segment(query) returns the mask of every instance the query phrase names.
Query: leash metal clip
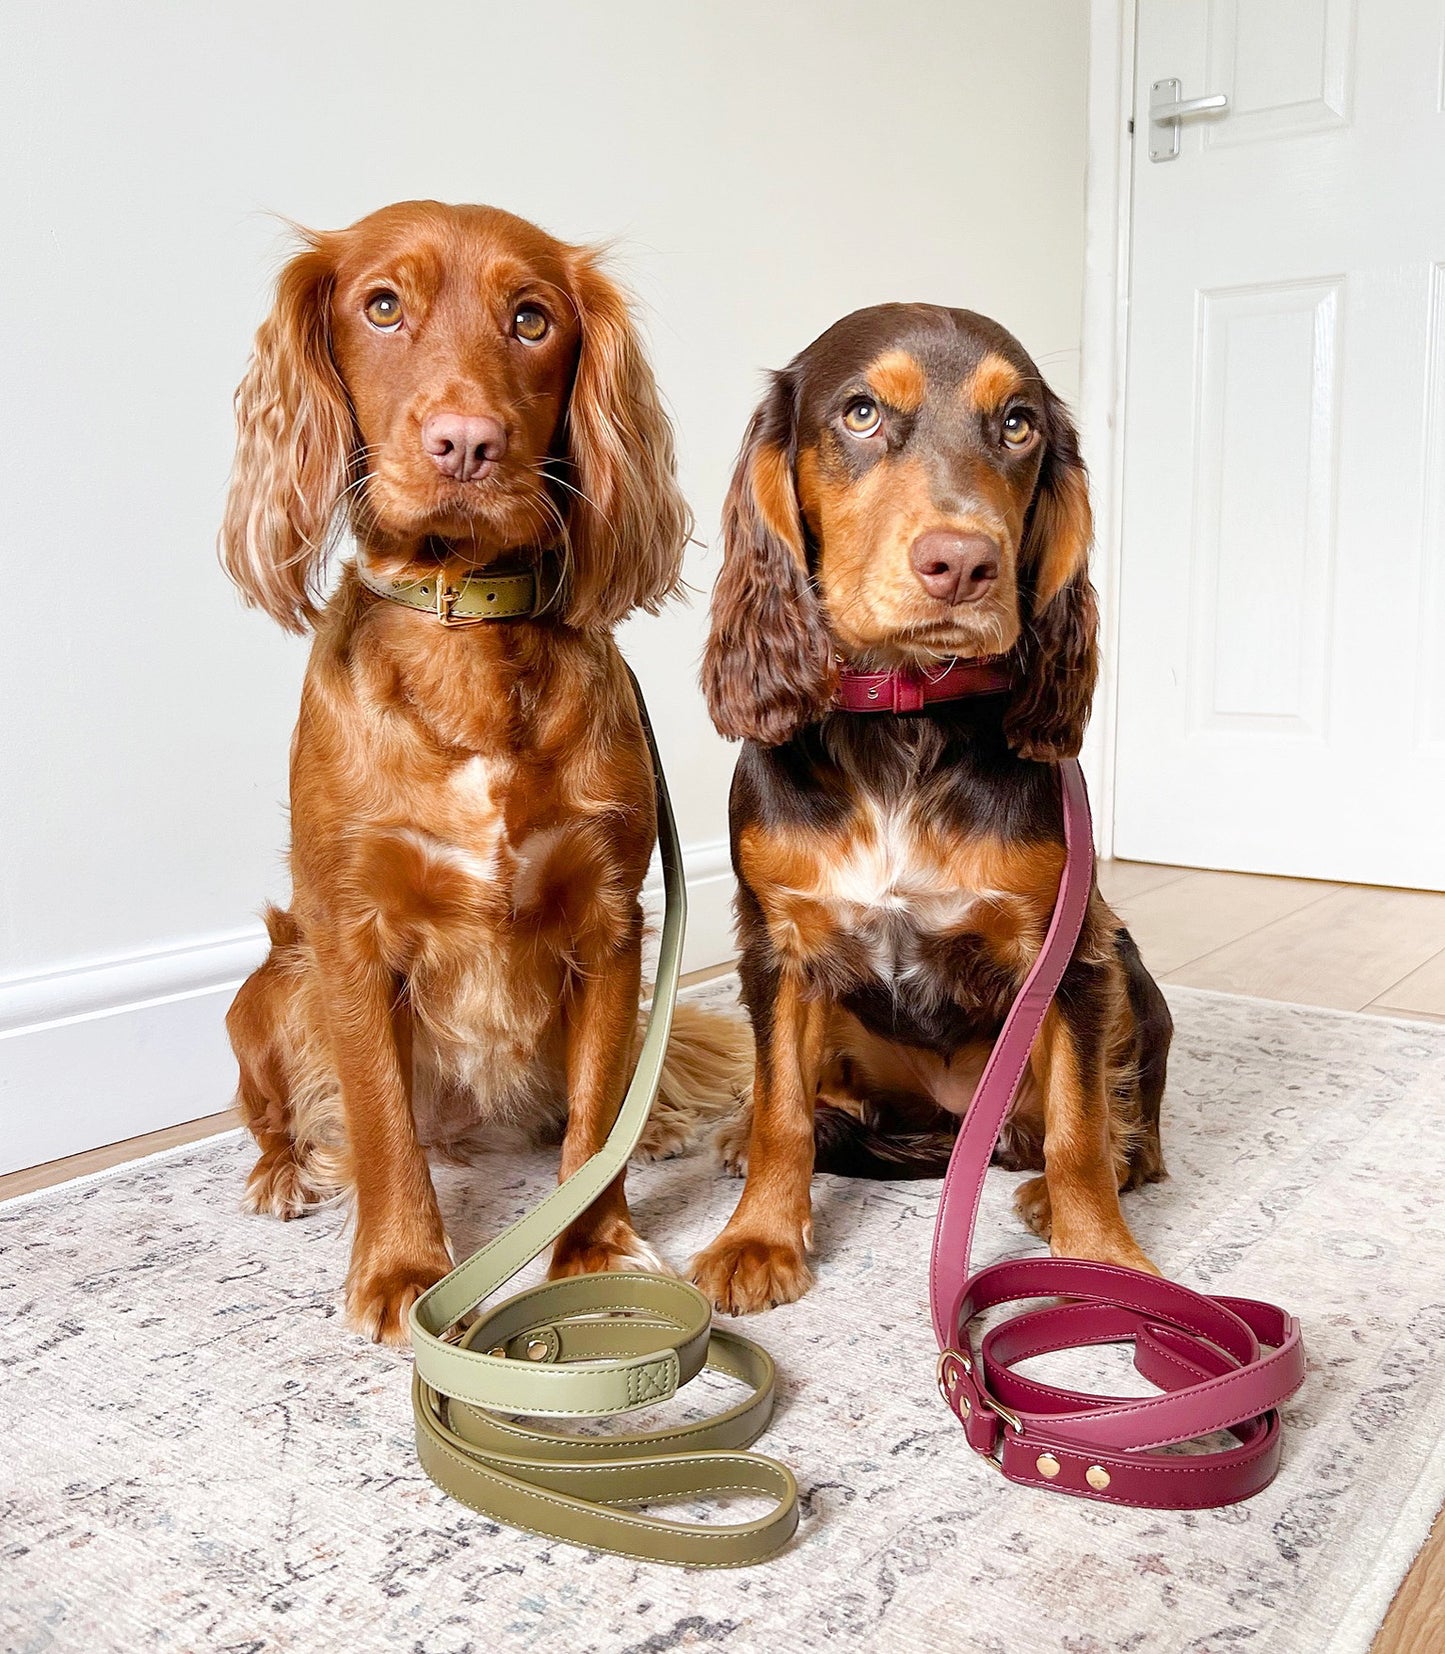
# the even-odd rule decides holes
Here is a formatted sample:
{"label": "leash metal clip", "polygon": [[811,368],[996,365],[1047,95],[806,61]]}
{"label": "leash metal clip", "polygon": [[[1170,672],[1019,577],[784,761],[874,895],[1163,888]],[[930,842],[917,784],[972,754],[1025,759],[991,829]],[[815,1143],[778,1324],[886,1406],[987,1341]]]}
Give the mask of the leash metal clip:
{"label": "leash metal clip", "polygon": [[981,1397],[981,1404],[1003,1421],[1004,1425],[1012,1430],[1015,1436],[1023,1435],[1023,1423],[1019,1416],[992,1397]]}

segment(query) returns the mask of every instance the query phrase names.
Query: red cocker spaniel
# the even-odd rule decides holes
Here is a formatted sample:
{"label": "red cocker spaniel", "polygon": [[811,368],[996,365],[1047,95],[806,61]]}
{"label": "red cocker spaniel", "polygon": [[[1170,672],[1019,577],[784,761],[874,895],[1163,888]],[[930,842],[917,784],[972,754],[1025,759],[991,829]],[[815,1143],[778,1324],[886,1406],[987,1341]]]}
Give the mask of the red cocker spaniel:
{"label": "red cocker spaniel", "polygon": [[[562,1137],[563,1177],[599,1148],[617,1111],[636,1049],[643,932],[639,895],[656,833],[653,779],[636,704],[611,630],[634,609],[654,611],[675,588],[690,518],[674,478],[672,435],[624,299],[593,255],[500,210],[416,202],[385,208],[344,231],[313,235],[286,267],[237,399],[239,447],[222,537],[226,566],[247,596],[289,630],[316,632],[291,756],[292,906],[270,912],[271,955],[241,990],[227,1021],[241,1070],[239,1105],[262,1153],[247,1187],[251,1207],[287,1218],[344,1190],[355,1194],[355,1231],[346,1299],[351,1323],[377,1339],[404,1341],[410,1303],[451,1266],[425,1150],[461,1155],[505,1126]],[[663,1153],[745,1088],[750,1059],[731,1023],[682,1009],[648,1146]],[[555,1244],[553,1274],[658,1264],[632,1226],[621,1177]],[[349,525],[358,551],[324,605],[317,590],[329,545]]]}

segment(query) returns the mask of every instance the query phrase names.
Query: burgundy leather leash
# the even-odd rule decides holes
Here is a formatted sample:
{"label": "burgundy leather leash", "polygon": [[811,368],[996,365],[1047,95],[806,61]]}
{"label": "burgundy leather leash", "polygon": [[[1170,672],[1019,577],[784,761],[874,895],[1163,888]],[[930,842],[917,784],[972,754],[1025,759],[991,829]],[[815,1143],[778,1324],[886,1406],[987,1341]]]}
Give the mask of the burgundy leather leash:
{"label": "burgundy leather leash", "polygon": [[[940,1390],[975,1451],[992,1459],[1001,1440],[1000,1468],[1010,1480],[1106,1502],[1161,1509],[1195,1509],[1237,1502],[1266,1487],[1278,1470],[1281,1452],[1280,1406],[1303,1382],[1305,1366],[1299,1323],[1283,1309],[1263,1301],[1203,1294],[1133,1268],[1051,1256],[1006,1260],[968,1274],[968,1261],[978,1204],[992,1152],[1043,1020],[1077,943],[1093,882],[1092,827],[1084,779],[1076,759],[1060,763],[1067,857],[1056,905],[1042,949],[1005,1021],[960,1129],[943,1187],[932,1249],[930,1288]],[[1163,1393],[1143,1398],[1100,1396],[1042,1383],[1017,1373],[1014,1364],[1036,1355],[1089,1345],[1133,1341],[1135,1369]],[[972,1324],[989,1309],[1017,1300],[1067,1300],[1015,1314],[974,1343]],[[1184,1454],[1162,1450],[1224,1431],[1233,1432],[1234,1446]]]}
{"label": "burgundy leather leash", "polygon": [[[1079,939],[1094,879],[1092,825],[1083,773],[1073,759],[1059,763],[1066,852],[1058,896],[1042,948],[1006,1018],[959,1130],[941,1194],[929,1268],[939,1391],[963,1425],[967,1443],[1014,1481],[1118,1505],[1183,1510],[1237,1503],[1266,1487],[1279,1469],[1282,1441],[1279,1407],[1303,1382],[1305,1367],[1299,1323],[1283,1309],[1263,1301],[1205,1294],[1132,1268],[1053,1256],[1007,1259],[969,1274],[968,1262],[980,1197],[995,1145],[1044,1019]],[[930,678],[916,672],[864,673],[844,668],[836,705],[845,710],[915,712],[929,702],[1006,689],[1010,680],[999,665],[986,661],[961,661]],[[1131,1340],[1136,1370],[1162,1393],[1138,1399],[1080,1392],[1024,1377],[1015,1365],[1036,1355]],[[997,1323],[975,1344],[973,1323],[999,1304],[1050,1300]],[[1236,1444],[1187,1453],[1165,1451],[1227,1430]]]}

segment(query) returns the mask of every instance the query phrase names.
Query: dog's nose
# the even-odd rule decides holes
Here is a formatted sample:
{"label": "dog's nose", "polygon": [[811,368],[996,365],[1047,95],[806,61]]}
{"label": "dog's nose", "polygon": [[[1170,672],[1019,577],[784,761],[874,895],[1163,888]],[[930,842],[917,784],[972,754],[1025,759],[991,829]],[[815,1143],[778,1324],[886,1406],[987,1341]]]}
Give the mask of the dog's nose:
{"label": "dog's nose", "polygon": [[967,534],[948,530],[937,529],[925,532],[914,541],[910,554],[911,565],[921,585],[930,596],[951,605],[978,602],[999,577],[999,545],[991,537],[978,533]]}
{"label": "dog's nose", "polygon": [[443,412],[430,415],[422,424],[421,435],[423,448],[443,475],[464,482],[473,481],[482,474],[487,466],[501,460],[506,450],[506,432],[499,421],[489,416],[469,416]]}

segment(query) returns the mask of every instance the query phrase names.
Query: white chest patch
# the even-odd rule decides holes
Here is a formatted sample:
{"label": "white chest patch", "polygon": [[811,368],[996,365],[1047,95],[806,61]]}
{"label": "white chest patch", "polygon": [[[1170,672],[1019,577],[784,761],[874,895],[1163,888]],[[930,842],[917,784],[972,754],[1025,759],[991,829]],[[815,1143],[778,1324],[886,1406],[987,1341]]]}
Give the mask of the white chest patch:
{"label": "white chest patch", "polygon": [[453,770],[444,784],[449,797],[437,816],[438,829],[400,828],[397,835],[418,848],[431,863],[465,874],[476,881],[494,883],[503,870],[508,841],[504,815],[500,803],[510,767],[503,762],[475,754]]}
{"label": "white chest patch", "polygon": [[480,755],[474,755],[456,768],[448,782],[450,789],[468,803],[480,809],[494,809],[497,784],[505,780],[506,764]]}
{"label": "white chest patch", "polygon": [[430,861],[462,872],[479,881],[493,879],[497,873],[503,830],[499,816],[495,832],[475,845],[459,846],[417,829],[405,828],[397,829],[397,836],[414,845]]}
{"label": "white chest patch", "polygon": [[971,913],[991,893],[963,886],[928,846],[907,808],[870,804],[862,831],[853,833],[843,857],[819,864],[817,884],[804,894],[823,905],[837,928],[866,942],[873,967],[881,977],[901,977],[918,967],[917,944],[921,938],[966,930]]}
{"label": "white chest patch", "polygon": [[515,847],[515,860],[512,883],[512,906],[514,912],[521,913],[537,901],[544,886],[546,876],[553,862],[564,851],[568,833],[566,825],[555,825],[528,833]]}

